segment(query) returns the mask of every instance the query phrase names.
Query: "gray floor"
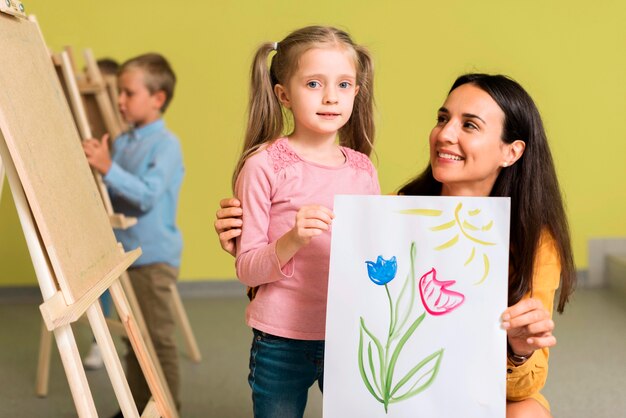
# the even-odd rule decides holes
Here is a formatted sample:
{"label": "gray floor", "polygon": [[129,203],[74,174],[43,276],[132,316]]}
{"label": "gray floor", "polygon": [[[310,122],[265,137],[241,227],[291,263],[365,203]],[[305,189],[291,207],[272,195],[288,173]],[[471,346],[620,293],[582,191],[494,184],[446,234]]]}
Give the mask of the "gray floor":
{"label": "gray floor", "polygon": [[[544,393],[550,399],[555,417],[574,418],[605,418],[626,417],[626,297],[606,289],[579,289],[565,315],[556,317],[558,345],[552,351],[550,376]],[[248,350],[251,334],[243,322],[243,312],[247,301],[243,297],[222,296],[218,297],[186,297],[184,302],[204,358],[201,364],[194,364],[181,353],[183,384],[183,417],[234,418],[252,416],[247,374]],[[0,417],[75,417],[76,413],[57,351],[53,350],[49,394],[47,398],[36,398],[34,388],[40,325],[38,303],[30,298],[13,298],[9,301],[0,296],[0,316],[3,327],[0,335]],[[119,409],[104,369],[87,373],[100,416],[108,417]],[[317,389],[312,389],[305,418],[321,417],[321,397]],[[80,352],[86,351],[91,341],[91,334],[86,326],[76,325],[74,329]]]}

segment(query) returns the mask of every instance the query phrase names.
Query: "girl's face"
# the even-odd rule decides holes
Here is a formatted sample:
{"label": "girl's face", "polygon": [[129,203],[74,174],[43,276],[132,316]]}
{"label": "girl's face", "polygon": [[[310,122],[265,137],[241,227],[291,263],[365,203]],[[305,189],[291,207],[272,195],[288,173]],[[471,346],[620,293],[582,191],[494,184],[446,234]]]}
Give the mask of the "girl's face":
{"label": "girl's face", "polygon": [[452,91],[438,112],[437,123],[430,133],[430,161],[434,178],[442,184],[442,195],[455,196],[488,196],[502,167],[514,163],[521,155],[525,144],[521,141],[516,141],[512,144],[505,143],[501,138],[505,116],[503,111],[487,92],[471,84],[464,84]]}
{"label": "girl's face", "polygon": [[335,137],[338,131],[350,118],[358,88],[356,84],[356,68],[353,54],[348,49],[332,47],[330,48],[314,48],[307,51],[300,57],[297,69],[285,85],[275,85],[275,92],[281,103],[292,111],[294,118],[294,131],[291,138],[314,139]]}

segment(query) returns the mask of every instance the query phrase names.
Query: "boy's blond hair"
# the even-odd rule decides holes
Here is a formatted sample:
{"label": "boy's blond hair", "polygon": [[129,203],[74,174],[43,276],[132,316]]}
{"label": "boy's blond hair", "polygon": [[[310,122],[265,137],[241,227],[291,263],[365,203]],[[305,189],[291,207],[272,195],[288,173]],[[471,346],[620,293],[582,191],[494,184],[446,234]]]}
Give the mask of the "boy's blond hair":
{"label": "boy's blond hair", "polygon": [[161,91],[165,92],[166,98],[160,110],[164,113],[173,97],[176,77],[169,63],[161,54],[155,53],[148,53],[130,59],[123,63],[118,72],[118,75],[134,69],[139,69],[143,71],[144,75],[144,82],[146,87],[151,94]]}

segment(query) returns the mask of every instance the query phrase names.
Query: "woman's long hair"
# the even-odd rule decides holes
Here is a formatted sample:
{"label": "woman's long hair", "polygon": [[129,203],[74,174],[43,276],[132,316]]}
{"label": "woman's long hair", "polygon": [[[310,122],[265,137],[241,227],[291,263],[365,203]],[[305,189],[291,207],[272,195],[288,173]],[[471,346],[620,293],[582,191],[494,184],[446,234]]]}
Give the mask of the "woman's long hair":
{"label": "woman's long hair", "polygon": [[[517,82],[505,76],[481,74],[467,74],[457,78],[449,92],[462,85],[472,84],[489,94],[505,114],[502,139],[507,144],[519,139],[525,142],[525,149],[520,159],[514,164],[501,170],[489,195],[511,197],[510,265],[509,286],[509,306],[515,304],[528,292],[532,292],[532,283],[535,256],[542,231],[547,230],[554,238],[560,259],[561,269],[561,285],[557,312],[563,312],[564,307],[574,289],[575,281],[575,274],[568,223],[552,157],[543,125],[538,109],[530,96]],[[433,177],[432,169],[430,165],[425,170],[399,190],[399,194],[412,195],[441,195],[442,184]]]}

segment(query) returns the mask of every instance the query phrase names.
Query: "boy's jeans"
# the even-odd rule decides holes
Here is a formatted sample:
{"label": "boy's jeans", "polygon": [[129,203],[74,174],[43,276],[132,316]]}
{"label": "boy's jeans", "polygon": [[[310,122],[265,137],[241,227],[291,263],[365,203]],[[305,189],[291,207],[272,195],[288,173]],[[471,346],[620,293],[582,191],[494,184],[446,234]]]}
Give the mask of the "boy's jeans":
{"label": "boy's jeans", "polygon": [[308,390],[317,379],[320,390],[323,390],[324,340],[311,341],[290,339],[276,336],[253,329],[253,339],[250,354],[250,371],[248,380],[252,390],[254,418],[302,418],[307,400]]}

